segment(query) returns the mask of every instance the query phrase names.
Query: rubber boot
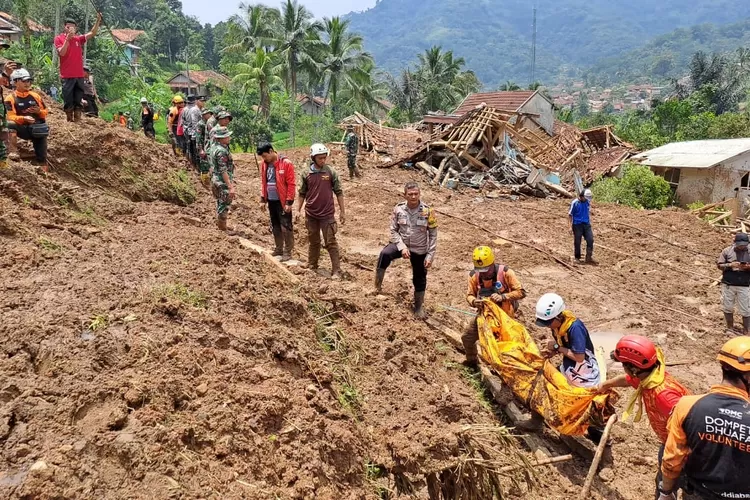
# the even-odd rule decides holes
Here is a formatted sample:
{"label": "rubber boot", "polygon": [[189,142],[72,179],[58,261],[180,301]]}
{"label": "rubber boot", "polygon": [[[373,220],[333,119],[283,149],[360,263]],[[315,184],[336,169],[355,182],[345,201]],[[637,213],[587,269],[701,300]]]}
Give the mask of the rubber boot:
{"label": "rubber boot", "polygon": [[[734,317],[733,313],[724,313],[724,316],[726,324],[726,334],[729,335],[734,335],[736,334],[734,330]],[[744,322],[744,317],[743,320]]]}
{"label": "rubber boot", "polygon": [[382,290],[382,285],[386,271],[386,269],[382,269],[378,268],[376,271],[375,282],[375,289],[378,294],[380,294]]}
{"label": "rubber boot", "polygon": [[334,248],[329,248],[327,249],[329,253],[331,260],[332,267],[331,274],[331,279],[337,280],[341,279],[340,262],[340,257],[338,247]]}
{"label": "rubber boot", "polygon": [[750,317],[743,317],[743,335],[747,336],[748,335],[750,334]]}
{"label": "rubber boot", "polygon": [[8,130],[8,159],[17,161],[21,158],[18,152],[17,141],[17,135],[15,131]]}
{"label": "rubber boot", "polygon": [[69,122],[73,122],[74,120],[74,110],[72,109],[67,109],[66,111],[65,109],[66,119]]}
{"label": "rubber boot", "polygon": [[75,108],[74,111],[74,122],[80,122],[82,118],[82,110],[79,108]]}
{"label": "rubber boot", "polygon": [[315,245],[310,242],[308,252],[308,268],[312,270],[316,270],[318,269],[320,253],[320,244]]}
{"label": "rubber boot", "polygon": [[225,218],[218,218],[217,221],[217,226],[219,230],[226,232],[227,230],[227,219]]}
{"label": "rubber boot", "polygon": [[417,319],[426,319],[426,314],[423,307],[424,303],[425,292],[414,292],[414,317]]}
{"label": "rubber boot", "polygon": [[272,230],[274,239],[275,247],[271,255],[275,257],[282,256],[283,252],[283,239],[282,232],[281,228],[274,227]]}
{"label": "rubber boot", "polygon": [[282,227],[283,251],[281,261],[286,262],[292,260],[292,256],[294,245],[294,235],[293,231],[283,228]]}

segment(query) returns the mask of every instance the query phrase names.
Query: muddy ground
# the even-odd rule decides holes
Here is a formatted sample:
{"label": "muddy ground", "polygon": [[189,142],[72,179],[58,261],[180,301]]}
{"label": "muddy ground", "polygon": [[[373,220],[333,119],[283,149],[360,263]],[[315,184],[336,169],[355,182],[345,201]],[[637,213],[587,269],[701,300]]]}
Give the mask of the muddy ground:
{"label": "muddy ground", "polygon": [[[91,121],[81,130],[53,120],[52,171],[45,177],[24,161],[0,173],[0,465],[0,496],[11,498],[376,498],[400,488],[393,479],[414,481],[413,498],[425,498],[424,473],[453,465],[459,452],[456,436],[465,425],[502,425],[502,418],[459,364],[461,356],[424,323],[411,319],[410,268],[401,261],[388,270],[382,297],[371,294],[372,268],[388,237],[388,218],[405,180],[424,180],[417,172],[375,169],[365,156],[365,178],[344,184],[348,215],[339,232],[347,280],[337,283],[295,267],[293,279],[213,226],[213,200],[192,175],[183,179],[169,150],[128,131]],[[479,224],[493,235],[439,213],[438,256],[428,278],[427,305],[431,316],[460,331],[467,316],[444,307],[467,309],[464,296],[472,248],[480,244],[494,245],[501,261],[515,269],[529,294],[521,309],[531,319],[536,297],[556,290],[593,332],[643,333],[659,342],[670,361],[691,361],[670,370],[693,391],[702,391],[719,378],[713,355],[724,341],[714,260],[730,238],[680,210],[651,212],[595,205],[593,217],[599,267],[563,266],[548,253],[568,263],[572,252],[564,200],[489,199],[474,191],[437,190],[424,186],[423,199],[441,211]],[[611,455],[594,485],[594,495],[609,499],[643,499],[652,495],[658,443],[645,420],[615,426]],[[258,207],[258,176],[253,155],[236,155],[239,198],[229,223],[254,243],[271,247],[267,215]],[[508,487],[510,498],[568,498],[580,491],[589,463],[580,460],[539,468],[535,490]],[[306,260],[306,239],[301,223],[297,229],[295,257]],[[547,433],[546,445],[559,455],[570,451]],[[298,166],[305,158],[304,148],[288,152]],[[337,151],[332,160],[343,175],[345,157]],[[80,137],[94,137],[86,148],[77,147]],[[531,244],[545,253],[500,238]],[[530,326],[540,341],[547,334]]]}

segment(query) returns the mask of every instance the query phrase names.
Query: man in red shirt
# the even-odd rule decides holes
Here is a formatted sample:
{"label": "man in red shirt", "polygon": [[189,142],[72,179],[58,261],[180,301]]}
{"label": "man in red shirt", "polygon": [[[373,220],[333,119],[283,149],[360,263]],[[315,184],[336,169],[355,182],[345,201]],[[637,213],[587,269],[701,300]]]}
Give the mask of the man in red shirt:
{"label": "man in red shirt", "polygon": [[101,14],[97,12],[97,19],[91,31],[84,35],[76,35],[77,25],[75,21],[71,19],[65,20],[65,31],[54,39],[54,44],[60,58],[60,75],[63,84],[62,89],[64,108],[68,122],[80,121],[83,109],[82,102],[85,93],[84,82],[85,75],[83,57],[83,45],[97,34],[102,19]]}
{"label": "man in red shirt", "polygon": [[[614,387],[632,387],[637,390],[630,399],[623,415],[623,421],[627,420],[637,402],[639,406],[635,419],[636,422],[640,421],[644,407],[652,428],[662,444],[658,456],[659,465],[661,463],[668,435],[667,423],[674,408],[683,396],[690,394],[688,390],[665,370],[664,354],[648,338],[637,335],[627,335],[620,339],[611,355],[614,360],[622,363],[626,374],[604,382],[600,386],[600,391],[606,391]],[[662,477],[660,472],[656,479],[657,490]]]}
{"label": "man in red shirt", "polygon": [[282,262],[291,260],[294,243],[294,238],[292,218],[292,210],[296,193],[294,165],[288,158],[277,153],[271,144],[266,143],[260,145],[257,149],[257,154],[261,156],[263,160],[260,176],[261,180],[261,208],[268,206],[275,245],[273,256],[280,256]]}

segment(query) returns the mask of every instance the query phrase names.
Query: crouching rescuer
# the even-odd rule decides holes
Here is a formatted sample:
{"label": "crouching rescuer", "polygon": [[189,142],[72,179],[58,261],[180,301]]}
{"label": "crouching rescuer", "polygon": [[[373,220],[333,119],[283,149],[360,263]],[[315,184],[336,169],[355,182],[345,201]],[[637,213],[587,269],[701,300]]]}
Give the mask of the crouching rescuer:
{"label": "crouching rescuer", "polygon": [[[514,319],[519,306],[519,301],[525,297],[526,293],[513,270],[506,265],[495,262],[495,255],[491,248],[483,245],[475,249],[473,253],[474,270],[470,273],[466,301],[481,313],[485,300],[490,300],[499,306],[506,313]],[[462,337],[462,341],[466,355],[465,366],[476,367],[478,362],[478,353],[476,345],[478,338],[477,316],[474,316],[470,321]]]}
{"label": "crouching rescuer", "polygon": [[392,261],[400,258],[409,259],[412,270],[412,280],[414,287],[414,314],[417,319],[424,319],[426,315],[423,307],[427,281],[427,273],[431,266],[434,259],[437,247],[437,221],[432,208],[420,201],[421,192],[418,183],[410,182],[404,186],[404,196],[407,200],[396,205],[392,213],[390,227],[390,242],[380,253],[376,272],[375,285],[376,291],[380,293],[385,274]]}
{"label": "crouching rescuer", "polygon": [[16,151],[16,137],[26,140],[30,140],[33,144],[36,162],[40,164],[46,164],[47,156],[47,140],[49,133],[49,127],[46,121],[48,111],[40,95],[36,92],[31,90],[33,79],[27,69],[18,69],[11,74],[11,81],[15,86],[15,90],[5,98],[4,103],[8,118],[9,140],[11,147],[11,151]]}

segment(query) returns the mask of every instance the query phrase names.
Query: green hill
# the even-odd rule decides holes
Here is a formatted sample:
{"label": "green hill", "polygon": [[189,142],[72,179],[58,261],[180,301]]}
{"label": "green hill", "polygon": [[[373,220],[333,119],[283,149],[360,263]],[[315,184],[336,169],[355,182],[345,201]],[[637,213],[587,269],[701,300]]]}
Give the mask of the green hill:
{"label": "green hill", "polygon": [[686,28],[681,28],[667,34],[659,36],[642,47],[630,51],[620,56],[603,60],[591,68],[587,74],[589,82],[631,82],[640,80],[655,81],[683,76],[693,54],[698,51],[727,53],[736,51],[738,47],[750,47],[750,18],[740,22],[721,26],[704,24]]}
{"label": "green hill", "polygon": [[[466,59],[468,68],[474,70],[489,89],[508,79],[523,83],[529,82],[532,24],[532,2],[523,0],[380,0],[375,7],[363,12],[349,14],[353,29],[364,35],[366,47],[375,56],[377,64],[390,71],[397,71],[415,59],[416,55],[432,45],[441,45]],[[562,76],[579,74],[579,69],[626,53],[661,35],[681,27],[688,27],[700,23],[726,24],[750,17],[750,0],[631,0],[627,2],[614,2],[610,0],[537,0],[537,79],[547,83]]]}

